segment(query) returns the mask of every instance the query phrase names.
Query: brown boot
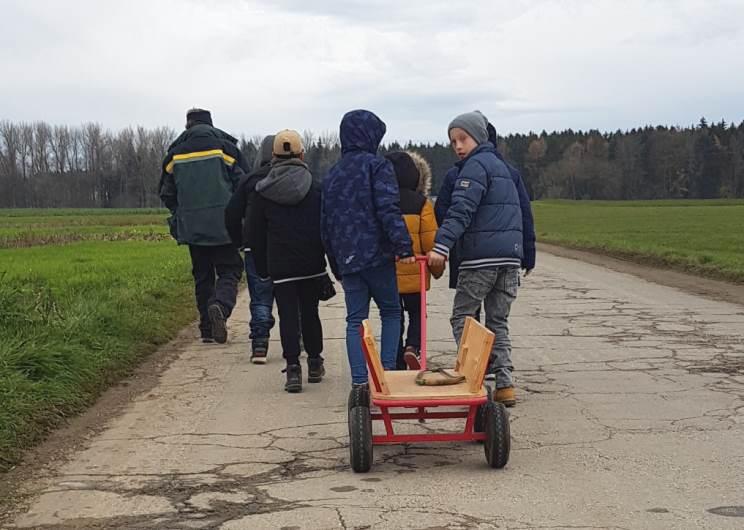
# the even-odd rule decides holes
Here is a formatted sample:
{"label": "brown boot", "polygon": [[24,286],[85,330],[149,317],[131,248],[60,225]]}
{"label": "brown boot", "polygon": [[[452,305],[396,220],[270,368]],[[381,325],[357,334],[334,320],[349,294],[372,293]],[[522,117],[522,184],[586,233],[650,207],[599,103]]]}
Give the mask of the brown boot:
{"label": "brown boot", "polygon": [[501,388],[496,389],[493,393],[493,400],[502,404],[507,407],[513,407],[516,403],[516,397],[515,390],[513,386]]}

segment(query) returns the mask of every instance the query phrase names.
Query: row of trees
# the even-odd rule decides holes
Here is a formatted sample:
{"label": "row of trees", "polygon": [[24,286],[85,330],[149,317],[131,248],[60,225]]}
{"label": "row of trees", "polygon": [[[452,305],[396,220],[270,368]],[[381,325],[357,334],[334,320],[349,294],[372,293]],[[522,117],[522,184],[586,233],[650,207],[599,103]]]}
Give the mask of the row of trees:
{"label": "row of trees", "polygon": [[[606,199],[642,199],[744,197],[744,122],[737,126],[723,122],[710,125],[703,119],[694,127],[648,127],[611,133],[571,131],[508,136],[500,140],[499,149],[522,173],[533,198]],[[0,207],[154,207],[159,205],[158,187],[162,157],[177,132],[168,126],[152,129],[138,127],[112,132],[95,123],[88,123],[78,127],[52,126],[44,122],[22,123],[0,121]],[[316,134],[306,131],[304,135],[307,162],[314,174],[323,176],[340,155],[338,136],[333,133]],[[432,164],[434,179],[433,190],[437,190],[443,176],[456,160],[449,146],[442,144],[393,143],[382,147],[383,152],[404,149],[417,150]],[[255,157],[261,137],[241,137],[240,145],[250,165]]]}

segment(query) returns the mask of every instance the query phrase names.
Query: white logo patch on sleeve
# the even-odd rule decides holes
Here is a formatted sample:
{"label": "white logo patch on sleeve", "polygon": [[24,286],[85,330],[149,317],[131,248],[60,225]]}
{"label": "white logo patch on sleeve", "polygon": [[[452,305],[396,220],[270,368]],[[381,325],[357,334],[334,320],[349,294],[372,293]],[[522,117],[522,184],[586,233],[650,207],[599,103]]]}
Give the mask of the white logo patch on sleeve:
{"label": "white logo patch on sleeve", "polygon": [[470,181],[468,180],[461,180],[459,186],[465,188],[469,188],[470,184]]}

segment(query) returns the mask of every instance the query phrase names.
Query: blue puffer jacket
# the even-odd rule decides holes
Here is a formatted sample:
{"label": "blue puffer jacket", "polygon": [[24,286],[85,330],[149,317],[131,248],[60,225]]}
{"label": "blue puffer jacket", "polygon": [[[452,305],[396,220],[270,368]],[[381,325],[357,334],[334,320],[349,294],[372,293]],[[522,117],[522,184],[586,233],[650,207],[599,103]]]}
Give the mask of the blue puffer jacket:
{"label": "blue puffer jacket", "polygon": [[343,117],[340,127],[342,157],[330,170],[323,180],[321,223],[321,234],[326,251],[331,260],[335,260],[334,268],[341,276],[355,273],[391,262],[397,257],[407,257],[412,255],[412,243],[399,207],[399,189],[392,165],[389,161],[377,154],[378,147],[386,131],[386,126],[374,113],[364,110],[356,110],[348,113]]}
{"label": "blue puffer jacket", "polygon": [[436,237],[435,251],[446,256],[455,245],[460,269],[492,268],[498,266],[521,266],[523,257],[522,215],[518,190],[507,167],[496,155],[496,149],[490,142],[479,145],[468,157],[456,164],[459,170],[454,186],[450,205]]}
{"label": "blue puffer jacket", "polygon": [[[534,269],[536,265],[536,238],[534,220],[529,195],[520,172],[505,160],[500,152],[496,148],[496,155],[506,166],[518,191],[522,218],[523,248],[523,256],[521,267],[528,270]],[[459,166],[454,166],[445,175],[435,203],[435,215],[438,223],[441,227],[452,200],[452,194],[459,171]],[[450,256],[450,271],[456,275],[457,263],[456,257]],[[456,281],[450,283],[456,284]]]}

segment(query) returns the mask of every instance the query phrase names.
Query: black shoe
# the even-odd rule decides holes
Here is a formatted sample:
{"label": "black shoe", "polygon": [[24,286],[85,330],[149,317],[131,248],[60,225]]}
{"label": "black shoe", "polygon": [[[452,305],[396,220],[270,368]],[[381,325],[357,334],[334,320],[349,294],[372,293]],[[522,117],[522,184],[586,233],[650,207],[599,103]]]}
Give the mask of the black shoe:
{"label": "black shoe", "polygon": [[211,326],[207,325],[199,325],[200,334],[200,338],[203,343],[214,343],[214,338],[211,330]]}
{"label": "black shoe", "polygon": [[289,365],[283,370],[286,374],[285,392],[293,393],[298,393],[302,391],[302,372],[301,367],[298,363],[297,365]]}
{"label": "black shoe", "polygon": [[226,318],[220,305],[215,303],[208,307],[208,313],[212,329],[212,334],[214,339],[217,343],[224,344],[227,340]]}
{"label": "black shoe", "polygon": [[266,364],[267,360],[267,356],[269,343],[268,339],[264,338],[254,339],[252,342],[252,349],[251,362],[254,364]]}
{"label": "black shoe", "polygon": [[325,375],[324,360],[321,358],[314,359],[309,357],[308,362],[308,383],[317,383],[321,382],[324,375]]}

